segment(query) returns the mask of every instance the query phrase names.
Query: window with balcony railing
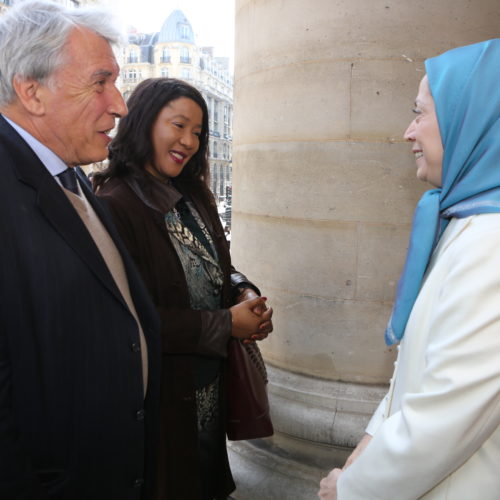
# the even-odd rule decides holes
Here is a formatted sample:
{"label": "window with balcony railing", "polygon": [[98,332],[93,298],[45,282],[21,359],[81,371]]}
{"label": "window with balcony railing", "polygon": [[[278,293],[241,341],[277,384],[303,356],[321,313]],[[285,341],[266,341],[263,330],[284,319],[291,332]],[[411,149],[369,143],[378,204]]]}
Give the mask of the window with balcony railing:
{"label": "window with balcony railing", "polygon": [[161,51],[160,62],[163,63],[170,63],[171,61],[170,53],[168,48],[163,48],[162,53]]}
{"label": "window with balcony railing", "polygon": [[127,63],[138,63],[139,61],[138,52],[135,50],[130,50],[127,60]]}
{"label": "window with balcony railing", "polygon": [[180,55],[180,62],[183,63],[190,64],[191,62],[190,54],[188,49],[185,47],[184,46],[181,50]]}
{"label": "window with balcony railing", "polygon": [[[123,79],[125,83],[134,83],[138,81],[138,74],[136,70],[135,69],[131,69],[129,70],[128,70]],[[139,76],[140,78],[140,73]]]}

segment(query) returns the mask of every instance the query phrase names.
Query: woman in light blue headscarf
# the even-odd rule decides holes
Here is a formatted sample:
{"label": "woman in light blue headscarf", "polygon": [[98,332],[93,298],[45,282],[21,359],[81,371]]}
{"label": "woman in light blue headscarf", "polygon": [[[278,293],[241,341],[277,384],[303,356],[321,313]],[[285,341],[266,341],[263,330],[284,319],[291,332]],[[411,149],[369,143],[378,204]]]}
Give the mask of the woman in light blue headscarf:
{"label": "woman in light blue headscarf", "polygon": [[357,500],[473,499],[496,500],[500,499],[500,319],[500,38],[449,51],[425,62],[427,73],[420,85],[414,111],[417,115],[405,133],[416,159],[418,179],[432,183],[436,188],[425,193],[416,209],[405,268],[399,283],[395,304],[385,335],[388,345],[400,342],[398,360],[389,391],[370,422],[366,435],[342,469],[334,469],[322,482],[319,495],[322,499]]}

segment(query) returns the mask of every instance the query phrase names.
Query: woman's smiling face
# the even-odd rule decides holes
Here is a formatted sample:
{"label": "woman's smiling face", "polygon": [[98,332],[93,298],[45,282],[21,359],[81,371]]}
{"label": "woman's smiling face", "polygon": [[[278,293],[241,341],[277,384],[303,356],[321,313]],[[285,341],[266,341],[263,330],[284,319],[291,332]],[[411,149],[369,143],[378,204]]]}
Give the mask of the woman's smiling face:
{"label": "woman's smiling face", "polygon": [[412,142],[412,151],[415,156],[417,167],[417,178],[421,180],[429,183],[436,187],[441,187],[442,183],[442,173],[443,149],[440,131],[433,98],[430,91],[427,76],[425,75],[420,84],[414,110],[417,116],[410,124],[404,135],[405,139]]}
{"label": "woman's smiling face", "polygon": [[185,97],[180,97],[168,103],[160,112],[152,128],[152,143],[154,151],[154,161],[152,165],[147,165],[145,169],[156,176],[165,176],[171,178],[177,177],[192,157],[198,151],[200,144],[199,138],[202,128],[203,113],[201,107],[192,99]]}

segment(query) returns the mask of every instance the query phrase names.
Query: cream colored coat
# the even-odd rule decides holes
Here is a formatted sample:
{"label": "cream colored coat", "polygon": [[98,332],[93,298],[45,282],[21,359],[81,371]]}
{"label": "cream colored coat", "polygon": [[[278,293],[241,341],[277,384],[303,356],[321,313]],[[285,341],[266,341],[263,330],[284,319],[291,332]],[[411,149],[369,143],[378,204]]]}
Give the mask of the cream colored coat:
{"label": "cream colored coat", "polygon": [[414,500],[420,498],[428,500],[500,500],[500,214],[486,214],[451,221],[434,253],[425,281],[409,318],[389,392],[378,408],[366,431],[374,437],[363,453],[340,477],[338,483],[338,500]]}

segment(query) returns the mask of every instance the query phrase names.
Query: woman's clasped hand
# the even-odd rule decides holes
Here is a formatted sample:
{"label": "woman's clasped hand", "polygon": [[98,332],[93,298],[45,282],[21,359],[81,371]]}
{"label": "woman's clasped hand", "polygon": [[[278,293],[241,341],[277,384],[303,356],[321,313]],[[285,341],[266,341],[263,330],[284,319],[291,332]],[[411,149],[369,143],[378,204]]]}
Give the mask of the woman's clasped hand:
{"label": "woman's clasped hand", "polygon": [[267,298],[258,296],[253,292],[254,297],[250,297],[246,294],[243,294],[238,297],[239,302],[230,308],[232,319],[232,336],[247,341],[258,341],[263,340],[273,331],[272,320],[273,309],[266,306]]}

